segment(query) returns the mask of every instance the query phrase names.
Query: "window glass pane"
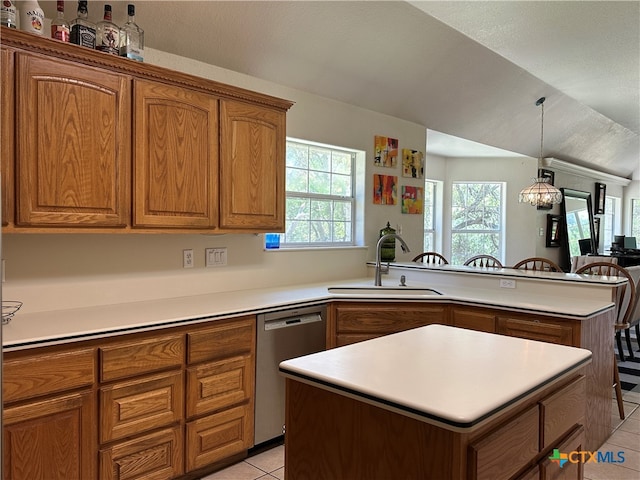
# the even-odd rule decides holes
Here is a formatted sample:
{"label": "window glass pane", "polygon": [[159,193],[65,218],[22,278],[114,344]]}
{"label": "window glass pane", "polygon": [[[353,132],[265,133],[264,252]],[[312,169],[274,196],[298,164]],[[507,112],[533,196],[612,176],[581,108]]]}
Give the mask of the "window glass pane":
{"label": "window glass pane", "polygon": [[308,220],[310,217],[310,199],[306,198],[287,197],[286,202],[286,211],[285,215],[287,223],[292,223],[296,221],[303,220]]}
{"label": "window glass pane", "polygon": [[352,169],[351,163],[352,161],[352,153],[335,151],[332,154],[332,167],[331,171],[336,174],[351,175]]}
{"label": "window glass pane", "polygon": [[331,170],[331,150],[323,148],[311,147],[309,150],[309,169],[314,170],[318,170],[327,172]]}
{"label": "window glass pane", "polygon": [[288,166],[307,169],[308,167],[308,155],[309,147],[306,145],[291,142],[287,142],[286,153],[286,165]]}
{"label": "window glass pane", "polygon": [[351,196],[351,185],[352,181],[350,176],[344,175],[335,174],[332,176],[331,191],[331,195],[342,196]]}
{"label": "window glass pane", "polygon": [[289,192],[308,192],[308,170],[304,170],[296,168],[286,167],[286,190]]}

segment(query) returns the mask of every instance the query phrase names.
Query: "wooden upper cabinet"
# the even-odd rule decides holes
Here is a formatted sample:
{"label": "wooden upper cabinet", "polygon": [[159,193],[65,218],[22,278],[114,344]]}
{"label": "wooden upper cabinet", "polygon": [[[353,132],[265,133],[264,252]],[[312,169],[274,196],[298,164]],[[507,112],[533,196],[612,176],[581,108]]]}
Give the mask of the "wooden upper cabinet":
{"label": "wooden upper cabinet", "polygon": [[220,229],[255,231],[284,231],[285,173],[285,134],[286,124],[284,112],[270,108],[231,100],[222,100],[220,108],[221,123],[220,138]]}
{"label": "wooden upper cabinet", "polygon": [[131,98],[130,77],[81,64],[24,53],[16,53],[16,130],[17,144],[16,159],[18,187],[17,224],[28,226],[103,227],[125,227],[130,216],[130,193],[131,121]]}
{"label": "wooden upper cabinet", "polygon": [[214,96],[177,86],[135,79],[135,104],[134,115],[135,137],[134,178],[134,210],[133,227],[214,228],[217,222],[218,115],[217,111],[218,101]]}
{"label": "wooden upper cabinet", "polygon": [[1,189],[2,187],[2,225],[7,225],[14,222],[15,193],[14,162],[15,149],[14,132],[14,103],[13,88],[14,84],[13,51],[8,49],[2,48],[0,51],[0,70],[3,88],[2,87],[0,101],[1,109],[0,128],[1,126],[0,149],[0,175],[2,178]]}

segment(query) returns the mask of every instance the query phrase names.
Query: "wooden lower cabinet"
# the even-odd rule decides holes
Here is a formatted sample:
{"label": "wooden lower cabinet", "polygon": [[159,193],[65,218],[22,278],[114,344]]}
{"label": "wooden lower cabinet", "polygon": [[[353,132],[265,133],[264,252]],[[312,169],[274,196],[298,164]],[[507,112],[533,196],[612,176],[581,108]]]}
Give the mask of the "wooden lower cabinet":
{"label": "wooden lower cabinet", "polygon": [[96,443],[95,394],[91,391],[82,391],[74,393],[45,398],[4,409],[3,430],[4,479],[18,480],[89,479],[96,479],[95,447]]}
{"label": "wooden lower cabinet", "polygon": [[[363,401],[356,396],[348,396],[307,383],[287,378],[287,434],[285,438],[286,457],[285,478],[289,480],[303,478],[365,478],[373,480],[425,478],[442,480],[555,479],[580,479],[582,465],[561,468],[547,459],[555,447],[564,452],[583,449],[584,428],[579,422],[584,418],[585,400],[575,395],[576,387],[584,389],[584,376],[574,376],[536,392],[507,413],[498,414],[473,431],[456,431]],[[564,412],[568,412],[564,430],[556,443],[541,448],[541,434]],[[552,411],[543,417],[541,407],[545,402]],[[555,411],[555,404],[564,406]]]}
{"label": "wooden lower cabinet", "polygon": [[[556,463],[547,458],[543,459],[540,463],[540,480],[583,480],[584,463],[577,458],[570,457],[572,461],[568,461],[562,468]],[[580,425],[575,428],[567,437],[564,441],[557,446],[559,452],[568,454],[573,452],[586,451],[584,444],[585,438],[585,431],[584,427]]]}
{"label": "wooden lower cabinet", "polygon": [[4,479],[27,480],[92,480],[167,479],[209,472],[221,467],[230,457],[239,458],[253,445],[256,316],[245,316],[202,324],[81,342],[72,346],[44,347],[5,353],[3,367],[4,426],[3,434]]}

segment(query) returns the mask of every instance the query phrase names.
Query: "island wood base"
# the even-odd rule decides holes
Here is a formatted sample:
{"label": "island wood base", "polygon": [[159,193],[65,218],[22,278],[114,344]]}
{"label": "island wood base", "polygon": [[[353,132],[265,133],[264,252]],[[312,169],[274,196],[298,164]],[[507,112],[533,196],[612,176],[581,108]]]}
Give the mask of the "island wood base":
{"label": "island wood base", "polygon": [[494,480],[499,478],[540,479],[553,478],[582,479],[582,464],[567,465],[561,470],[547,459],[554,447],[566,452],[584,449],[584,430],[585,384],[584,377],[573,374],[569,379],[543,389],[511,411],[497,415],[487,424],[469,433],[461,433],[437,426],[287,377],[286,386],[285,476],[286,480],[321,479],[409,479]]}

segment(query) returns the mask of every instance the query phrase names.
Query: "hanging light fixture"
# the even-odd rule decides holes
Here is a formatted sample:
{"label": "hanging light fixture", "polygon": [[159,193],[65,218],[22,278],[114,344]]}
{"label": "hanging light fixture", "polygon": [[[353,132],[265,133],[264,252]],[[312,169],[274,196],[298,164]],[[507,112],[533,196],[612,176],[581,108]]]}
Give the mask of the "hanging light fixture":
{"label": "hanging light fixture", "polygon": [[[522,190],[519,195],[519,202],[524,203],[528,203],[534,206],[548,206],[552,204],[559,204],[562,200],[562,192],[550,183],[548,178],[537,177],[532,185]],[[536,106],[541,106],[541,125],[540,148],[540,154],[538,160],[538,172],[542,166],[543,152],[544,111],[544,102],[547,98],[543,97],[536,101]]]}

